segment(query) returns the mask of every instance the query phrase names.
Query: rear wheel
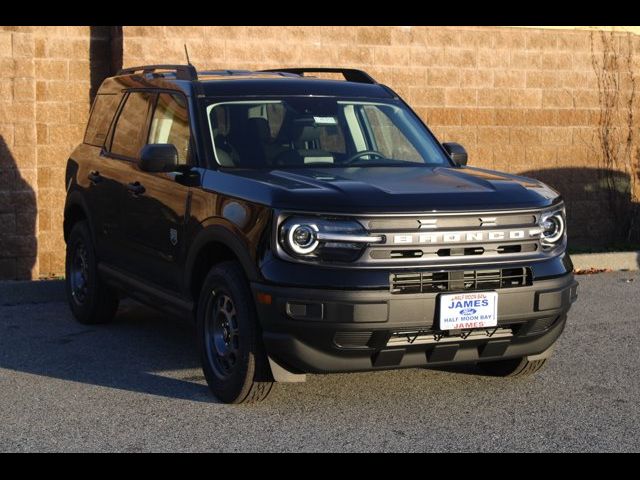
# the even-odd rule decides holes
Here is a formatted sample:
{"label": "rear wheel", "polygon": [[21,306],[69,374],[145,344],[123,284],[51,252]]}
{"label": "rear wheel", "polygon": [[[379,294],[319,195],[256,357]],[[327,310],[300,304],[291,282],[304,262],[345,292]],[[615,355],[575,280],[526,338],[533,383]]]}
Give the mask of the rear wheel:
{"label": "rear wheel", "polygon": [[224,262],[212,268],[205,280],[201,290],[197,313],[200,354],[204,374],[210,388],[216,397],[226,403],[245,403],[263,401],[272,389],[273,381],[267,357],[263,347],[261,333],[250,289],[241,267],[235,262]]}
{"label": "rear wheel", "polygon": [[97,261],[88,226],[86,221],[79,221],[73,226],[67,243],[65,269],[65,283],[68,303],[73,314],[80,323],[89,324],[95,324],[106,323],[113,319],[118,307],[119,302],[117,292],[103,282],[98,275],[97,266]]}

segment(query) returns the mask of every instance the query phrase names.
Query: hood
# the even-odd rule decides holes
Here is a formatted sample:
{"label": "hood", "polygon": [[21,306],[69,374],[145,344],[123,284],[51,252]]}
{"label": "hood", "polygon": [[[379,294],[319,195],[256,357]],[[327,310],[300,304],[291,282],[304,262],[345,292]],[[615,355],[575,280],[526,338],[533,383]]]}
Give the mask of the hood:
{"label": "hood", "polygon": [[409,167],[299,168],[295,169],[208,171],[203,180],[203,186],[221,193],[281,209],[344,213],[351,212],[363,213],[427,211],[436,210],[483,210],[517,208],[535,208],[549,206],[559,197],[558,193],[536,180],[482,169],[467,167],[460,168],[415,166]]}

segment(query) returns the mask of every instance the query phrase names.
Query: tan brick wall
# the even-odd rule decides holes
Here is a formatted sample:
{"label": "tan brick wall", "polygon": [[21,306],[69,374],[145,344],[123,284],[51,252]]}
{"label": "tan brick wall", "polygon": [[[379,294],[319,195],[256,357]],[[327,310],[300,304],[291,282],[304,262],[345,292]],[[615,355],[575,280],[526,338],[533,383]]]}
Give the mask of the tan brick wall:
{"label": "tan brick wall", "polygon": [[[536,176],[560,188],[568,202],[572,237],[576,244],[606,242],[609,226],[601,220],[606,217],[602,199],[592,192],[599,160],[592,141],[598,119],[598,93],[590,49],[590,31],[471,27],[129,27],[123,27],[123,65],[128,66],[147,63],[184,62],[183,44],[187,42],[192,62],[199,68],[231,68],[254,69],[284,66],[338,66],[362,68],[400,93],[443,141],[459,141],[469,150],[471,165]],[[110,62],[105,53],[106,32],[98,27],[0,27],[0,278],[35,278],[64,273],[64,245],[61,226],[64,197],[64,166],[70,150],[80,142],[89,109],[90,90]],[[640,50],[640,37],[633,35],[636,66]]]}
{"label": "tan brick wall", "polygon": [[90,107],[89,98],[92,70],[90,66],[90,42],[99,43],[95,28],[76,26],[53,27],[0,27],[0,279],[47,277],[64,273],[64,242],[62,236],[62,212],[65,198],[64,169],[69,153],[81,141]]}
{"label": "tan brick wall", "polygon": [[36,115],[38,175],[38,239],[39,277],[64,273],[64,244],[61,231],[63,206],[65,197],[64,172],[66,161],[71,150],[81,141],[89,111],[90,70],[89,65],[90,27],[62,27],[46,28],[40,27],[34,32],[35,40]]}
{"label": "tan brick wall", "polygon": [[38,274],[37,243],[37,154],[35,140],[35,96],[34,61],[33,57],[35,44],[32,28],[27,27],[0,27],[0,278],[29,278]]}

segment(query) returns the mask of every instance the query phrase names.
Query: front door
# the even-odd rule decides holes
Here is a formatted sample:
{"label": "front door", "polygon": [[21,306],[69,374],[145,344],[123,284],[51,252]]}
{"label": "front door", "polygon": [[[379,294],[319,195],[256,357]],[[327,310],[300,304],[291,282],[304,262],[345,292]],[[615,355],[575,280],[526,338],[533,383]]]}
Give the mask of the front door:
{"label": "front door", "polygon": [[[123,211],[125,218],[125,234],[128,246],[127,255],[130,259],[129,270],[136,275],[159,286],[175,292],[180,290],[182,282],[181,267],[186,248],[184,232],[188,213],[188,204],[190,197],[190,188],[179,181],[182,175],[180,172],[161,173],[151,173],[140,170],[137,163],[131,163],[129,167]],[[178,162],[186,168],[189,163],[190,143],[190,131],[186,97],[177,93],[159,93],[154,100],[154,105],[148,128],[148,134],[142,143],[155,144],[172,144],[178,149]]]}

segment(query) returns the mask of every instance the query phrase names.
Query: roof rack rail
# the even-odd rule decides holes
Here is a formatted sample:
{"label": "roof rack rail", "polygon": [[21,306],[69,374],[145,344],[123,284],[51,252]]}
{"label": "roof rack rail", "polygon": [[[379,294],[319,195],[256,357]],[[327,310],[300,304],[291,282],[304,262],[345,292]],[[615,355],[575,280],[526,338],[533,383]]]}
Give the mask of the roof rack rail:
{"label": "roof rack rail", "polygon": [[200,75],[216,75],[223,76],[244,75],[254,73],[250,70],[228,69],[224,69],[220,70],[206,70],[200,71]]}
{"label": "roof rack rail", "polygon": [[142,72],[142,74],[152,73],[158,70],[168,70],[175,71],[176,78],[182,80],[197,80],[198,78],[197,71],[193,65],[178,65],[163,64],[159,65],[152,65],[140,66],[122,69],[118,73],[118,75],[122,75],[133,74],[138,72]]}
{"label": "roof rack rail", "polygon": [[371,84],[378,84],[369,74],[361,70],[345,68],[335,68],[319,67],[315,68],[311,67],[302,67],[300,68],[287,68],[275,69],[259,70],[262,72],[272,72],[293,73],[302,76],[306,73],[318,72],[319,73],[338,73],[342,74],[346,81]]}

